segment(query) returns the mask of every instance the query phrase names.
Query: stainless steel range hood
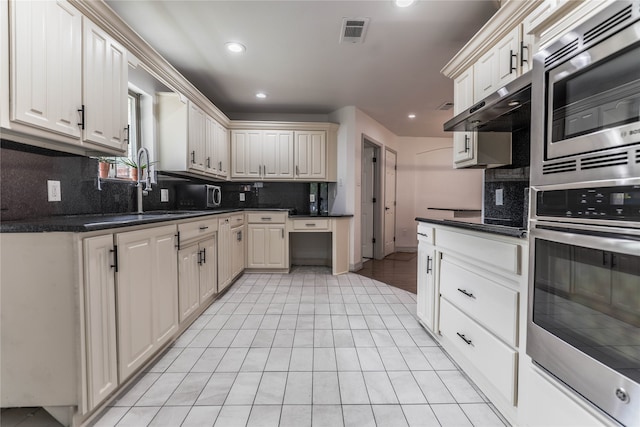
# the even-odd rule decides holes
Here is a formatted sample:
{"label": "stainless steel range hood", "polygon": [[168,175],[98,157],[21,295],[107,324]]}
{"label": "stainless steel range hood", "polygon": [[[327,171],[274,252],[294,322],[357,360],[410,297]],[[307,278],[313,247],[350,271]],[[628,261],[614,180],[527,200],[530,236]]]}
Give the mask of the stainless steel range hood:
{"label": "stainless steel range hood", "polygon": [[444,124],[444,131],[467,131],[490,132],[512,132],[529,126],[530,122],[531,78],[531,72],[528,72],[518,78],[474,105],[469,109],[459,114]]}

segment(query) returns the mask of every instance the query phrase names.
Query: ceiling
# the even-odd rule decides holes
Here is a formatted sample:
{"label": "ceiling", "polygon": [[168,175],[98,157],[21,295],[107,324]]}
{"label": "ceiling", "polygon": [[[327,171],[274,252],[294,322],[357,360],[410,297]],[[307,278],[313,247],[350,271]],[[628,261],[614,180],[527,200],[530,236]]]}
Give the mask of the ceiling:
{"label": "ceiling", "polygon": [[[390,0],[331,1],[327,0],[271,1],[220,1],[106,0],[108,5],[231,119],[248,118],[253,114],[265,113],[275,117],[288,114],[325,115],[344,106],[356,106],[398,136],[447,136],[441,125],[451,117],[453,112],[436,110],[441,104],[453,101],[453,83],[439,71],[470,38],[497,10],[498,2],[491,0],[419,1],[407,8],[399,8]],[[339,43],[343,18],[363,18],[371,19],[363,43]],[[225,49],[225,42],[238,41],[247,47],[243,54],[234,54]],[[269,96],[259,100],[255,95],[260,90]],[[410,113],[416,114],[415,120],[407,118]]]}

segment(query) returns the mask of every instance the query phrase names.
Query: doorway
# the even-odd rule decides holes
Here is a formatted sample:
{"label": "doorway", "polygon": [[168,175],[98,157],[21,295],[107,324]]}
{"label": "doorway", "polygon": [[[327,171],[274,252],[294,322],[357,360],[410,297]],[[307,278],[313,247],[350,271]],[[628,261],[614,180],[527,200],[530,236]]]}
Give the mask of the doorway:
{"label": "doorway", "polygon": [[385,179],[384,210],[384,257],[395,252],[395,236],[396,214],[396,189],[397,155],[393,150],[385,149],[385,163],[384,167]]}
{"label": "doorway", "polygon": [[361,197],[361,255],[363,259],[372,259],[381,257],[380,251],[376,251],[377,243],[381,242],[377,236],[381,235],[379,226],[378,211],[376,207],[381,199],[380,192],[379,178],[380,174],[379,167],[380,147],[363,136],[362,156]]}

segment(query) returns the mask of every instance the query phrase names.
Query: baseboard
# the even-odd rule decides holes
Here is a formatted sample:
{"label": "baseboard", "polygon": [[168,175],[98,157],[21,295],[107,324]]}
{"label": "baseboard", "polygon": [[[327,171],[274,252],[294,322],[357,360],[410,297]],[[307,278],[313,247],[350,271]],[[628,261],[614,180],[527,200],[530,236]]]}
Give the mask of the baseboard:
{"label": "baseboard", "polygon": [[417,246],[406,247],[402,247],[396,246],[395,248],[395,252],[407,252],[411,253],[413,252],[417,252]]}

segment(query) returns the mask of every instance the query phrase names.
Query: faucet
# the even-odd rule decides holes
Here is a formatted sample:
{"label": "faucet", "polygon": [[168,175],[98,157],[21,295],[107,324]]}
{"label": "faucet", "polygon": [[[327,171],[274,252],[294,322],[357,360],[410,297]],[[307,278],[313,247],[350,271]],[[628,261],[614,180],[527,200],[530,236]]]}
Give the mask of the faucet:
{"label": "faucet", "polygon": [[[138,150],[137,154],[138,176],[138,180],[136,185],[137,189],[137,213],[143,213],[143,195],[147,195],[152,189],[151,185],[150,172],[150,155],[148,149],[143,147]],[[145,169],[142,164],[142,158],[144,154],[146,165],[146,177],[144,180],[142,179]],[[143,190],[142,186],[143,181],[145,185]]]}

